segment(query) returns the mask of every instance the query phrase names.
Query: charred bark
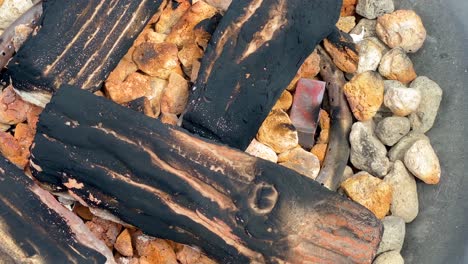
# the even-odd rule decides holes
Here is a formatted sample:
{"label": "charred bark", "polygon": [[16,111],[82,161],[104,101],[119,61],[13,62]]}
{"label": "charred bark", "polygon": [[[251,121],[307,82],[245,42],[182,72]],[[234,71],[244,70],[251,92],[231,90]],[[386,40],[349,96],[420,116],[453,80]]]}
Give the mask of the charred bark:
{"label": "charred bark", "polygon": [[59,88],[61,84],[73,84],[88,90],[94,91],[100,88],[103,82],[132,45],[134,40],[149,20],[166,0],[97,0],[83,1],[61,0],[50,0],[43,3],[43,14],[40,23],[41,27],[38,33],[26,41],[8,65],[7,75],[11,78],[14,86],[24,99],[38,105],[44,106],[50,98],[51,94]]}
{"label": "charred bark", "polygon": [[348,140],[352,124],[352,116],[346,99],[343,90],[346,81],[343,72],[337,68],[325,50],[319,46],[318,51],[321,59],[320,66],[320,75],[327,84],[327,90],[329,101],[331,123],[330,128],[329,141],[325,158],[322,168],[316,180],[331,190],[336,190],[340,185],[344,170],[347,164],[350,152],[350,148]]}
{"label": "charred bark", "polygon": [[246,148],[257,132],[260,126],[283,91],[294,77],[302,63],[314,49],[316,45],[332,31],[339,16],[341,1],[337,0],[324,1],[320,0],[301,1],[297,0],[255,0],[253,1],[233,1],[220,23],[209,44],[187,108],[187,112],[184,116],[182,126],[192,132],[202,136],[242,150]]}
{"label": "charred bark", "polygon": [[19,169],[1,157],[0,164],[0,263],[15,263],[114,263],[112,252],[108,249],[104,243],[98,240],[78,217],[58,203],[52,195],[41,189]]}
{"label": "charred bark", "polygon": [[32,151],[31,166],[34,177],[58,191],[66,190],[86,205],[107,210],[126,222],[140,228],[148,234],[199,247],[221,263],[298,263],[371,263],[381,238],[382,226],[372,213],[363,207],[339,195],[324,188],[318,183],[282,166],[249,155],[243,152],[190,135],[178,127],[164,125],[158,121],[74,87],[63,87],[56,94],[41,115]]}

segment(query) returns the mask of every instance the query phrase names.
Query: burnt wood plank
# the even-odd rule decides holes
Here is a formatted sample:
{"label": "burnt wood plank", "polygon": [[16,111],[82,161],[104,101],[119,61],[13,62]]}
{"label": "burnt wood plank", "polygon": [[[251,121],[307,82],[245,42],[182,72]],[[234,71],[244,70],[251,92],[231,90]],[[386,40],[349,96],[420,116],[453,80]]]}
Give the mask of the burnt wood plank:
{"label": "burnt wood plank", "polygon": [[43,3],[43,11],[39,32],[26,41],[8,65],[7,76],[11,77],[14,86],[24,99],[36,104],[43,106],[48,102],[52,93],[58,89],[61,84],[73,84],[88,90],[94,91],[100,88],[103,82],[129,49],[140,32],[152,16],[157,12],[159,7],[164,6],[168,0],[94,0],[84,1],[62,0],[50,0]]}
{"label": "burnt wood plank", "polygon": [[314,49],[316,45],[332,31],[340,13],[341,0],[310,0],[306,1],[294,0],[254,0],[252,1],[233,1],[213,35],[201,64],[201,68],[182,123],[184,128],[203,137],[218,141],[243,150],[247,147],[257,132],[260,126],[283,91],[294,77],[302,63]]}
{"label": "burnt wood plank", "polygon": [[31,166],[34,177],[58,191],[67,189],[70,193],[89,206],[107,210],[124,221],[140,228],[148,234],[200,247],[210,256],[222,263],[371,263],[381,238],[382,224],[365,208],[323,187],[318,183],[282,166],[249,155],[241,151],[194,136],[177,127],[164,125],[156,120],[74,87],[61,87],[41,115],[32,151]]}
{"label": "burnt wood plank", "polygon": [[103,242],[98,240],[78,217],[59,204],[51,194],[41,189],[17,167],[0,157],[0,263],[110,263],[114,263],[112,253]]}

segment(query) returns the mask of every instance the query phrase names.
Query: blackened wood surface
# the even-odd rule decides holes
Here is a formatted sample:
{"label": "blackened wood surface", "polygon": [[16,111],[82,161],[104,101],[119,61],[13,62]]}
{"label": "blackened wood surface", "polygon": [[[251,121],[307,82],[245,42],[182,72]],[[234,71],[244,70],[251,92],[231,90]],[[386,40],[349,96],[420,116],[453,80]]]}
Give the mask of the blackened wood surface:
{"label": "blackened wood surface", "polygon": [[346,99],[343,90],[346,81],[343,72],[337,68],[330,57],[324,49],[319,46],[318,51],[321,59],[320,64],[320,75],[327,84],[327,90],[329,101],[331,125],[330,126],[329,141],[325,158],[319,174],[316,180],[331,190],[336,190],[341,183],[342,177],[349,158],[350,150],[350,146],[348,140],[352,124],[352,116]]}
{"label": "blackened wood surface", "polygon": [[164,125],[158,121],[77,88],[63,86],[56,94],[40,116],[31,159],[33,174],[38,180],[49,185],[59,191],[66,189],[88,205],[108,210],[126,222],[138,227],[148,234],[199,247],[221,263],[302,263],[370,263],[378,246],[382,230],[380,222],[365,208],[323,187],[318,183],[282,166],[249,155],[243,152],[190,135],[178,127]]}
{"label": "blackened wood surface", "polygon": [[72,84],[80,86],[84,89],[94,91],[98,89],[109,74],[132,45],[134,40],[150,18],[154,15],[160,6],[165,4],[167,0],[93,0],[85,1],[63,0],[48,0],[43,3],[44,10],[41,22],[41,28],[38,33],[27,40],[8,65],[7,75],[11,76],[15,89],[23,92],[47,94],[53,92],[62,84]]}
{"label": "blackened wood surface", "polygon": [[47,263],[106,263],[106,257],[93,248],[93,243],[97,243],[103,249],[108,251],[109,263],[113,263],[112,253],[103,243],[95,238],[80,219],[58,203],[53,196],[41,189],[17,167],[0,157],[0,263]]}
{"label": "blackened wood surface", "polygon": [[310,0],[306,1],[292,0],[254,0],[252,1],[233,1],[217,29],[210,42],[199,73],[182,125],[192,132],[242,150],[246,148],[254,137],[260,126],[283,91],[288,85],[303,62],[314,49],[316,45],[332,31],[339,16],[341,0]]}

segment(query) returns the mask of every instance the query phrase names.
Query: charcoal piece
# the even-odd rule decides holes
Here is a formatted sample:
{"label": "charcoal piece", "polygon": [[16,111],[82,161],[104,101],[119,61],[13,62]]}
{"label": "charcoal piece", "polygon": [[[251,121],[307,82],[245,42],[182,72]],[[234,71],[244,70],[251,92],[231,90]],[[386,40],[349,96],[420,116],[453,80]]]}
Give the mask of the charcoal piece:
{"label": "charcoal piece", "polygon": [[179,127],[161,124],[161,122],[75,87],[61,87],[41,114],[32,151],[31,166],[33,174],[40,182],[58,191],[65,190],[77,197],[86,205],[106,210],[128,223],[142,229],[147,234],[199,247],[210,256],[222,263],[370,263],[375,255],[382,233],[381,223],[372,213],[360,205],[324,188],[318,183],[280,165],[251,156],[238,150],[191,135]]}
{"label": "charcoal piece", "polygon": [[281,94],[296,74],[303,62],[315,48],[316,44],[326,37],[334,28],[340,13],[341,1],[335,0],[326,1],[318,0],[301,1],[297,0],[256,0],[252,1],[233,1],[213,35],[201,64],[201,68],[190,98],[186,113],[183,118],[182,126],[191,132],[242,150],[245,150]]}

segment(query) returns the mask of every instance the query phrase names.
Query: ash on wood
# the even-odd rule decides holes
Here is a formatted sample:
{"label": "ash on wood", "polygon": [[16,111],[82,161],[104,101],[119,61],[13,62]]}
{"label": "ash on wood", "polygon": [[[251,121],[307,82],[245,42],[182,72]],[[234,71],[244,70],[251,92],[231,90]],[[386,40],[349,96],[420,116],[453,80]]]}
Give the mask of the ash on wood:
{"label": "ash on wood", "polygon": [[83,1],[61,0],[50,0],[43,3],[43,13],[39,32],[26,41],[8,65],[7,75],[11,78],[14,86],[24,99],[38,105],[44,106],[50,98],[51,94],[59,88],[61,84],[73,84],[88,90],[94,91],[100,88],[103,82],[132,45],[134,40],[149,20],[157,11],[159,7],[165,5],[166,0],[95,0]]}
{"label": "ash on wood", "polygon": [[233,1],[220,23],[209,44],[186,112],[184,116],[182,126],[192,132],[207,138],[244,150],[254,137],[260,126],[283,91],[291,81],[306,58],[314,49],[317,43],[327,36],[333,29],[340,13],[341,1],[335,0],[324,1],[320,0],[301,1],[297,0],[256,0],[252,1]]}
{"label": "ash on wood", "polygon": [[108,210],[124,221],[142,229],[147,234],[199,247],[221,263],[312,263],[371,263],[382,235],[382,226],[372,213],[363,207],[339,195],[324,188],[318,183],[282,166],[249,155],[243,152],[193,136],[177,127],[164,125],[158,121],[77,88],[62,86],[41,114],[34,145],[32,149],[31,168],[36,178],[58,191],[66,189],[89,206]]}
{"label": "ash on wood", "polygon": [[103,243],[93,236],[86,226],[78,217],[58,203],[52,195],[41,189],[17,167],[0,157],[0,263],[105,263],[107,258],[107,263],[114,263],[112,253]]}

